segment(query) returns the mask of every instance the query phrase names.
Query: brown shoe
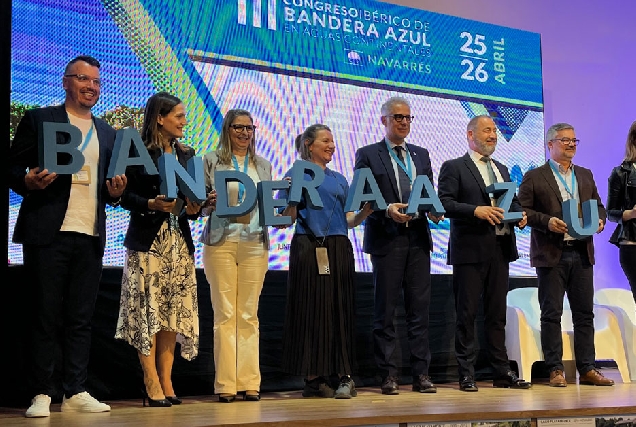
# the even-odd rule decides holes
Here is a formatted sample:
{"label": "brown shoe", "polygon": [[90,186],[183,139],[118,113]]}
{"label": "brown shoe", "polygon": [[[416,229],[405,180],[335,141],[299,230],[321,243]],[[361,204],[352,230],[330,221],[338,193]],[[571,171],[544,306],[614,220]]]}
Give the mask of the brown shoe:
{"label": "brown shoe", "polygon": [[561,370],[555,370],[550,372],[550,375],[549,386],[554,387],[566,387],[567,383],[564,374],[565,373]]}
{"label": "brown shoe", "polygon": [[614,381],[605,377],[596,369],[592,369],[579,377],[579,384],[602,386],[610,386],[614,385]]}

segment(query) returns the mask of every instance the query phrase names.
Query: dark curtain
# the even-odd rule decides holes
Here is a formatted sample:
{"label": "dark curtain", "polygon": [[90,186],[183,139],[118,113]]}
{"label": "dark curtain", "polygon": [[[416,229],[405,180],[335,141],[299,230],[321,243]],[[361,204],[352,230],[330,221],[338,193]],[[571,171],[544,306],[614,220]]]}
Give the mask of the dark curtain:
{"label": "dark curtain", "polygon": [[[120,295],[121,268],[104,268],[93,321],[92,349],[88,375],[87,388],[96,398],[103,400],[141,398],[142,374],[135,350],[123,341],[114,339]],[[29,370],[27,334],[31,317],[29,285],[24,281],[23,266],[9,266],[2,299],[2,310],[5,339],[2,346],[5,387],[0,388],[0,406],[26,407],[30,399],[26,375]],[[282,333],[286,295],[287,271],[269,271],[266,276],[259,312],[261,339],[260,355],[263,392],[302,389],[302,378],[285,374],[280,368],[280,353],[282,349]],[[200,335],[199,355],[190,363],[179,357],[177,348],[173,374],[173,383],[179,396],[213,395],[214,370],[213,349],[213,316],[208,285],[202,270],[197,270],[198,284]],[[430,340],[432,355],[430,374],[435,382],[440,383],[457,381],[457,367],[454,354],[454,331],[455,319],[452,275],[434,275],[432,279],[432,300],[430,314]],[[353,376],[358,386],[379,386],[381,381],[376,373],[371,332],[373,312],[373,287],[371,273],[357,273],[357,340],[358,372]],[[402,382],[409,385],[411,381],[405,323],[405,314],[401,305],[395,318],[399,343],[397,355],[402,367]],[[483,317],[480,312],[477,323],[479,353],[476,368],[477,380],[491,379],[487,357],[483,350]],[[511,278],[510,288],[536,286],[536,278]],[[61,401],[60,390],[53,401]]]}

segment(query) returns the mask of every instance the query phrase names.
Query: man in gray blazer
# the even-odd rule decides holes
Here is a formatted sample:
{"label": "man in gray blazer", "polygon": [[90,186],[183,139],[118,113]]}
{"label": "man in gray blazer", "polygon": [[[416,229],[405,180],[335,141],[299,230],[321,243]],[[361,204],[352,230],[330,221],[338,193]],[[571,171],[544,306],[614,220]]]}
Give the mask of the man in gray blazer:
{"label": "man in gray blazer", "polygon": [[561,318],[563,311],[564,296],[567,292],[572,312],[574,331],[574,350],[577,368],[580,374],[579,383],[603,386],[614,385],[613,381],[603,376],[595,367],[593,296],[594,292],[593,278],[594,252],[593,238],[578,239],[568,234],[568,228],[563,219],[562,201],[573,199],[579,204],[595,199],[599,213],[598,234],[603,230],[606,219],[606,211],[600,199],[592,173],[589,169],[574,165],[572,161],[579,143],[572,125],[565,123],[557,123],[548,129],[546,139],[551,158],[543,165],[526,173],[519,188],[519,200],[528,216],[528,225],[532,228],[530,253],[531,263],[536,269],[538,280],[538,296],[541,309],[541,341],[545,362],[550,371],[550,387],[567,387],[562,358]]}

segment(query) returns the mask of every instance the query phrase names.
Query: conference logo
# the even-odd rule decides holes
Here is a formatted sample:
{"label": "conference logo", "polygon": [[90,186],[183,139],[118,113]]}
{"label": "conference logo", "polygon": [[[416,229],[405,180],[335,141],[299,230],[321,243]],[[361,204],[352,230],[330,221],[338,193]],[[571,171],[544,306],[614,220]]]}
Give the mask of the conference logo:
{"label": "conference logo", "polygon": [[237,22],[241,25],[248,25],[248,6],[251,6],[251,25],[256,28],[263,28],[264,23],[262,18],[265,18],[267,28],[274,31],[277,29],[276,14],[276,0],[237,0]]}
{"label": "conference logo", "polygon": [[360,66],[365,66],[364,59],[364,54],[362,51],[349,49],[345,48],[344,51],[345,55],[344,59],[344,63],[349,65]]}

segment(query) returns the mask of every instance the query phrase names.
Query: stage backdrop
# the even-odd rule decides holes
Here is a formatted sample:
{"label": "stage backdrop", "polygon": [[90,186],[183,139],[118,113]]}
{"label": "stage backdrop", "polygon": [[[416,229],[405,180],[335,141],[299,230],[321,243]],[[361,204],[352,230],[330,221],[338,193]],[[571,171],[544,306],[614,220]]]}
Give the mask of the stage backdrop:
{"label": "stage backdrop", "polygon": [[[540,34],[375,1],[253,0],[190,0],[168,1],[132,0],[14,0],[13,4],[12,63],[12,134],[24,109],[63,102],[61,78],[66,61],[79,54],[89,54],[102,61],[103,93],[94,112],[117,128],[140,125],[145,100],[156,91],[166,90],[180,97],[185,103],[190,121],[185,142],[195,148],[199,156],[215,149],[224,113],[233,107],[251,110],[257,125],[256,139],[257,151],[272,162],[274,179],[280,179],[297,157],[293,147],[294,137],[310,124],[320,122],[331,126],[338,149],[330,166],[352,179],[355,149],[383,138],[379,106],[393,94],[409,99],[415,117],[408,142],[430,149],[435,177],[443,161],[466,153],[465,125],[475,115],[490,114],[498,125],[499,143],[495,157],[509,167],[513,180],[519,183],[524,172],[544,162],[543,134],[544,130]],[[109,209],[106,265],[122,266],[124,250],[122,243],[129,217],[123,209]],[[286,269],[292,229],[271,233],[270,270]],[[432,226],[435,247],[432,268],[434,275],[452,272],[445,262],[449,221]],[[517,233],[521,258],[510,267],[512,276],[534,276],[528,260],[529,228]],[[363,226],[349,232],[354,246],[357,272],[371,271],[369,258],[361,251]],[[20,203],[20,196],[10,193],[10,236]],[[9,245],[9,263],[22,263],[20,246]],[[204,221],[193,223],[194,236],[199,235]],[[200,251],[197,251],[197,266],[201,268]]]}

